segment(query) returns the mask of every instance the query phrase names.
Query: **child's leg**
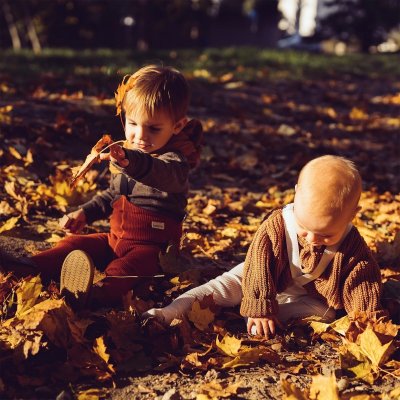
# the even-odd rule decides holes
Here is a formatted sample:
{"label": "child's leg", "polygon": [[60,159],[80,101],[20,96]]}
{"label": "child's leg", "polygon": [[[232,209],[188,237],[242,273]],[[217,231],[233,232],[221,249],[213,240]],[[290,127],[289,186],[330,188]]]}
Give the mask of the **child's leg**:
{"label": "child's leg", "polygon": [[107,234],[92,234],[88,235],[74,235],[68,236],[62,240],[53,248],[41,252],[29,258],[37,265],[37,272],[41,274],[43,281],[49,281],[52,279],[56,281],[59,280],[62,264],[66,256],[73,250],[83,250],[91,257],[96,267],[100,268],[108,263],[108,261],[112,259],[113,255],[112,251],[108,244]]}
{"label": "child's leg", "polygon": [[188,291],[184,293],[167,306],[160,309],[152,309],[145,313],[144,316],[153,316],[160,320],[169,324],[173,319],[182,316],[190,310],[192,304],[196,299],[201,300],[203,297],[211,294],[216,304],[225,307],[232,307],[240,304],[242,297],[241,283],[243,274],[243,262],[229,271],[214,279],[202,285]]}
{"label": "child's leg", "polygon": [[159,254],[161,250],[160,246],[156,245],[143,245],[133,244],[130,251],[125,255],[115,259],[109,263],[104,272],[110,278],[103,279],[99,285],[95,286],[92,297],[95,302],[99,304],[110,305],[120,303],[123,295],[134,287],[139,278],[130,278],[130,276],[152,276],[160,273],[159,258]]}
{"label": "child's leg", "polygon": [[[316,316],[321,317],[328,320],[334,320],[336,314],[334,310],[321,301],[314,297],[305,295],[303,296],[295,297],[291,297],[289,302],[279,303],[278,319],[282,322],[285,322],[292,318],[299,318],[303,317]],[[284,296],[278,296],[278,303],[282,298]]]}

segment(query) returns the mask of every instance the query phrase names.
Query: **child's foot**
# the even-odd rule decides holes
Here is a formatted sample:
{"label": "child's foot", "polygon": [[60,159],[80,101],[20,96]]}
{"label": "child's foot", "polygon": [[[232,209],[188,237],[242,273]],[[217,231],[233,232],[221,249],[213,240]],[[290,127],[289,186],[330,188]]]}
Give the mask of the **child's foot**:
{"label": "child's foot", "polygon": [[86,307],[89,299],[90,290],[93,284],[94,270],[94,266],[92,261],[88,254],[80,250],[75,250],[68,254],[63,263],[61,272],[60,283],[60,289],[61,295],[65,296],[66,302],[75,310],[80,310]]}

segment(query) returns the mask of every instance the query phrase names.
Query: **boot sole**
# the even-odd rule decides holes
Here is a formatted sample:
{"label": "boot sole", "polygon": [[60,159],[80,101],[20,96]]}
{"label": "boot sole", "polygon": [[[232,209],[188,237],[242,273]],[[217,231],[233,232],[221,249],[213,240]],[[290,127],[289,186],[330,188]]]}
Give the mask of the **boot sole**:
{"label": "boot sole", "polygon": [[75,250],[68,254],[63,263],[61,271],[60,284],[60,291],[62,296],[64,296],[67,303],[73,309],[78,311],[86,307],[88,302],[91,287],[92,287],[94,275],[94,266],[92,260],[84,251],[79,250]]}

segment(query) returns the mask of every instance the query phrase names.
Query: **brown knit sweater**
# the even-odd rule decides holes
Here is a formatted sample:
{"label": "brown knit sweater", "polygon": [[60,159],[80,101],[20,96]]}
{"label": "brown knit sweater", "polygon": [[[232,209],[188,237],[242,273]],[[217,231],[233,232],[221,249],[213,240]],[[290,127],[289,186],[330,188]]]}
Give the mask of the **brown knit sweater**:
{"label": "brown knit sweater", "polygon": [[[351,316],[358,311],[365,311],[371,317],[385,315],[380,304],[381,286],[381,278],[380,271],[367,246],[357,229],[353,227],[341,245],[331,262],[320,277],[304,286],[308,293],[318,298],[334,309],[344,309]],[[282,209],[278,209],[270,213],[257,231],[248,251],[245,262],[242,284],[243,297],[241,305],[241,315],[249,317],[264,317],[269,314],[277,314],[278,306],[276,295],[286,289],[292,281],[287,251]],[[317,248],[311,246],[303,239],[299,238],[300,257],[304,273],[309,273],[315,269],[321,258],[325,247]]]}

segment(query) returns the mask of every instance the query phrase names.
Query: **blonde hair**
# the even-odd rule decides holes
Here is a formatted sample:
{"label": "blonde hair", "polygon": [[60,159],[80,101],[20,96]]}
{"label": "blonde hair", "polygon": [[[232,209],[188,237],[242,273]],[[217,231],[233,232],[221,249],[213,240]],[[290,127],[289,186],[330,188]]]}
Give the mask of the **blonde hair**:
{"label": "blonde hair", "polygon": [[176,122],[186,116],[190,98],[190,92],[188,84],[182,73],[171,67],[165,67],[154,65],[149,65],[140,69],[130,76],[125,78],[116,91],[117,115],[122,111],[128,114],[146,112],[149,116],[153,116],[155,112],[161,110],[167,112],[173,121]]}
{"label": "blonde hair", "polygon": [[328,202],[328,207],[333,211],[342,211],[349,206],[352,209],[357,207],[361,195],[362,187],[362,180],[356,165],[351,161],[343,157],[331,155],[326,155],[314,159],[307,163],[300,172],[297,186],[299,191],[304,185],[309,192],[315,193],[316,197],[324,197]]}

